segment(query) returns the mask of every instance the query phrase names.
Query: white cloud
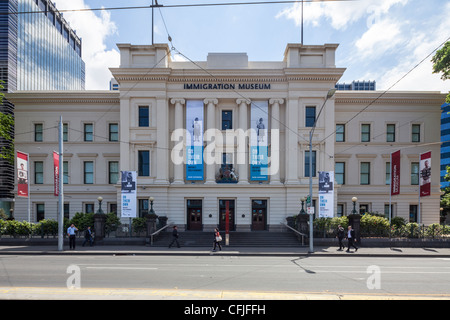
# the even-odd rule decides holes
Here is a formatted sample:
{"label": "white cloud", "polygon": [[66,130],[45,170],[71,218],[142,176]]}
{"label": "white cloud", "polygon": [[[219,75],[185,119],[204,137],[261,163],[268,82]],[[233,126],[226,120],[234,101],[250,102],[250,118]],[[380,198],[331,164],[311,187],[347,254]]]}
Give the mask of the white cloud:
{"label": "white cloud", "polygon": [[[348,25],[365,17],[368,25],[372,24],[383,14],[387,13],[391,7],[397,4],[405,5],[410,0],[365,0],[367,1],[334,2],[320,2],[304,3],[304,23],[306,24],[310,23],[314,26],[319,26],[322,18],[329,20],[332,27],[337,30],[346,29]],[[283,17],[294,20],[297,26],[301,24],[301,4],[296,2],[293,6],[278,13],[276,17],[279,18]]]}
{"label": "white cloud", "polygon": [[[120,55],[118,51],[114,49],[108,50],[105,43],[106,38],[117,33],[117,28],[115,24],[111,19],[110,13],[106,11],[96,12],[92,11],[84,12],[68,12],[64,13],[65,20],[69,22],[72,29],[76,30],[78,36],[82,38],[82,57],[86,65],[86,90],[101,90],[109,88],[109,82],[112,76],[108,68],[118,66],[120,61]],[[84,2],[84,0],[73,0],[69,1],[61,0],[54,0],[56,6],[59,10],[89,8]]]}

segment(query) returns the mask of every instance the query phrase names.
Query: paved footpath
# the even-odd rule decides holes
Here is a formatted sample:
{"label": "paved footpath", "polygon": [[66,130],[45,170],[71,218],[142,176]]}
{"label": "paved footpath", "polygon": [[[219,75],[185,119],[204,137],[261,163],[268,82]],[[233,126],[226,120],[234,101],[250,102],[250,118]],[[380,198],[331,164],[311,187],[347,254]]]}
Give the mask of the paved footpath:
{"label": "paved footpath", "polygon": [[0,255],[22,255],[26,254],[35,255],[190,255],[194,256],[199,255],[249,256],[325,256],[378,257],[423,257],[450,258],[450,248],[415,248],[395,247],[371,248],[361,247],[356,253],[353,249],[349,254],[344,250],[339,252],[336,247],[314,247],[314,252],[309,254],[309,247],[229,247],[223,246],[223,251],[212,252],[210,247],[192,247],[172,248],[141,246],[114,246],[110,245],[87,247],[77,246],[75,250],[71,250],[65,245],[63,251],[59,251],[57,246],[2,246],[0,241]]}

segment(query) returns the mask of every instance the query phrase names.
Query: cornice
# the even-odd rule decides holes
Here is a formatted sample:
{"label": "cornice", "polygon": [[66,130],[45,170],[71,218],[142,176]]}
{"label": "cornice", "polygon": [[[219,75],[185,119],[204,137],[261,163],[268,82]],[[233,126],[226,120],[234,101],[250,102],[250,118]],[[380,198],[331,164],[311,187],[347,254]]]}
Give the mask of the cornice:
{"label": "cornice", "polygon": [[120,105],[120,93],[117,91],[111,91],[106,91],[18,91],[14,93],[7,93],[8,100],[15,104],[25,103],[42,104],[109,104],[107,105],[115,104]]}

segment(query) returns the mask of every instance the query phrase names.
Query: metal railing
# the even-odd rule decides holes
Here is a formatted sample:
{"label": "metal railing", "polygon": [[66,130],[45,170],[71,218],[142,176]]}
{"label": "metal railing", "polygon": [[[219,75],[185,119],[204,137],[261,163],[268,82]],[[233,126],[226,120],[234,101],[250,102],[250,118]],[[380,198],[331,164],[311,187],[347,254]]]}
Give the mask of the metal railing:
{"label": "metal railing", "polygon": [[158,235],[159,235],[160,232],[173,225],[174,224],[171,223],[167,224],[150,235],[150,244],[152,247],[154,240],[154,238]]}
{"label": "metal railing", "polygon": [[297,230],[293,228],[286,223],[281,222],[280,224],[284,225],[286,227],[291,230],[298,235],[301,236],[301,241],[302,245],[305,245],[304,238],[309,236],[305,234],[300,232]]}

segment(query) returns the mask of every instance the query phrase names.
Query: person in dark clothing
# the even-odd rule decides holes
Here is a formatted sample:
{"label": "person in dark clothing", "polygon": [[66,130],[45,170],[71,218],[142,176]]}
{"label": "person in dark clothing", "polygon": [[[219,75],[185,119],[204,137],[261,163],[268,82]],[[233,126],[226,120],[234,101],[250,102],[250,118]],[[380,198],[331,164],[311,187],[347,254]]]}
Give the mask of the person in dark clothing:
{"label": "person in dark clothing", "polygon": [[337,237],[339,242],[339,247],[338,251],[342,251],[345,247],[342,241],[345,236],[345,232],[344,228],[340,225],[338,225],[337,233]]}
{"label": "person in dark clothing", "polygon": [[216,228],[215,227],[214,236],[214,244],[213,251],[216,251],[216,246],[218,245],[220,252],[222,249],[220,242],[222,239],[222,238],[220,234],[218,229]]}
{"label": "person in dark clothing", "polygon": [[85,236],[85,239],[82,245],[84,247],[87,242],[89,241],[91,248],[93,245],[93,241],[91,228],[89,225],[88,227],[85,231],[84,238]]}
{"label": "person in dark clothing", "polygon": [[354,229],[350,226],[348,226],[347,238],[348,240],[348,248],[346,252],[350,252],[350,247],[356,248],[355,249],[355,253],[358,249],[354,244],[355,241],[356,243],[355,233]]}
{"label": "person in dark clothing", "polygon": [[178,236],[179,238],[178,233],[177,226],[175,226],[173,227],[172,236],[172,241],[169,245],[169,247],[170,249],[172,245],[176,242],[178,248],[180,248],[180,243],[179,245]]}

